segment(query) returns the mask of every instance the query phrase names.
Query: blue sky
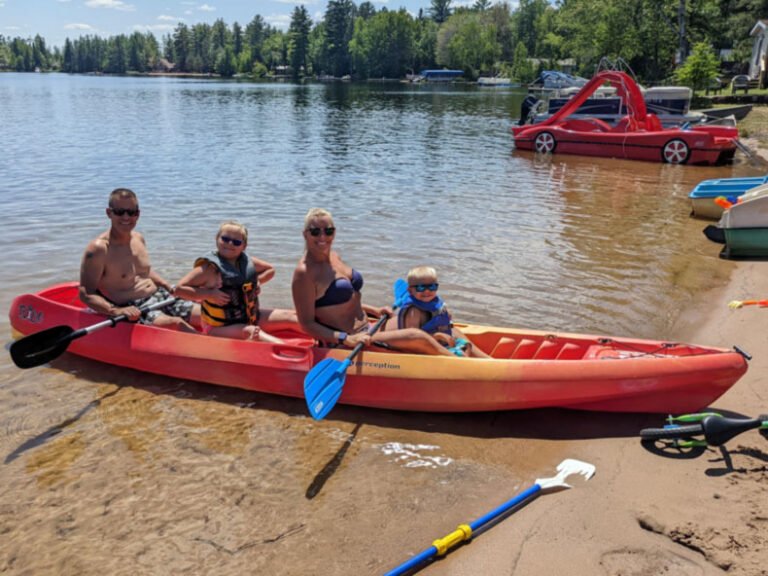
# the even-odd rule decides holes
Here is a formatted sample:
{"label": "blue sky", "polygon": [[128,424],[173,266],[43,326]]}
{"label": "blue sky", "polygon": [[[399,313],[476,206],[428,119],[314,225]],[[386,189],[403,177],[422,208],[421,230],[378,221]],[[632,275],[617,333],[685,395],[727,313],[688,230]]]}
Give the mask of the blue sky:
{"label": "blue sky", "polygon": [[[137,30],[143,32],[151,31],[158,39],[175,28],[180,21],[190,25],[202,22],[212,23],[221,17],[229,27],[236,21],[244,26],[258,13],[270,24],[285,30],[290,22],[290,14],[296,5],[303,3],[314,21],[320,20],[325,10],[327,0],[82,0],[0,0],[0,34],[9,37],[31,38],[38,34],[45,38],[49,46],[63,46],[66,37],[75,38],[85,34],[98,35],[104,37],[121,34],[130,34]],[[426,11],[430,5],[430,0],[370,0],[378,8],[386,6],[390,11],[404,7],[415,16],[421,7]],[[471,4],[473,0],[453,0],[452,6]],[[361,0],[354,0],[358,5]],[[511,5],[518,5],[515,0]]]}

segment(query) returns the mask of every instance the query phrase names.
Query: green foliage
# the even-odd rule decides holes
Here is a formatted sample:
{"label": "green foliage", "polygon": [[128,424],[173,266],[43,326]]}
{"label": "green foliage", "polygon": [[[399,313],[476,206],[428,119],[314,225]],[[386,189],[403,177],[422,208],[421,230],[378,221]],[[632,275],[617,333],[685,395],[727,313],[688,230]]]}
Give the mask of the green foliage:
{"label": "green foliage", "polygon": [[258,78],[263,78],[267,76],[268,70],[264,64],[260,62],[254,62],[253,67],[251,73],[253,77]]}
{"label": "green foliage", "polygon": [[337,78],[351,73],[351,60],[349,50],[349,46],[354,30],[355,6],[352,0],[329,0],[325,15],[325,30],[327,46],[328,72]]}
{"label": "green foliage", "polygon": [[223,77],[232,77],[236,71],[236,61],[233,48],[230,44],[225,47],[219,48],[216,55],[214,69],[216,73]]}
{"label": "green foliage", "polygon": [[678,68],[675,74],[676,79],[681,83],[695,90],[705,89],[718,74],[719,62],[711,47],[707,43],[701,42],[695,45],[691,54],[682,66]]}
{"label": "green foliage", "polygon": [[288,34],[288,49],[290,61],[294,78],[298,78],[307,68],[309,48],[309,36],[312,22],[306,9],[302,4],[294,9]]}
{"label": "green foliage", "polygon": [[450,9],[451,0],[430,0],[430,15],[433,21],[438,24],[442,24],[447,21],[451,14],[451,7]]}
{"label": "green foliage", "polygon": [[496,36],[496,29],[492,24],[488,25],[483,23],[482,14],[478,13],[465,11],[453,15],[440,29],[438,33],[437,60],[438,64],[465,71],[469,76],[476,77],[481,70],[491,69],[500,56],[502,51]]}
{"label": "green foliage", "polygon": [[404,76],[414,60],[415,47],[416,23],[404,9],[396,12],[382,11],[368,19],[357,18],[352,39],[349,45],[356,72],[363,77],[379,77],[396,78]]}
{"label": "green foliage", "polygon": [[[28,39],[0,37],[0,69],[23,71],[59,69],[66,72],[142,73],[156,69],[161,55],[174,64],[177,72],[231,74],[235,72],[250,73],[263,67],[271,70],[289,65],[297,76],[302,70],[337,76],[354,73],[361,76],[397,76],[441,65],[460,68],[471,74],[508,67],[519,81],[527,81],[535,71],[526,59],[535,58],[551,67],[558,59],[573,58],[581,75],[591,76],[602,57],[625,59],[643,82],[669,79],[675,72],[676,55],[681,48],[686,57],[689,46],[704,43],[713,50],[732,49],[735,62],[747,63],[754,42],[748,35],[758,18],[768,18],[768,0],[520,0],[512,6],[504,1],[474,0],[472,6],[451,7],[452,0],[431,0],[416,18],[385,8],[377,10],[371,0],[363,0],[357,8],[353,0],[329,0],[324,17],[313,25],[303,4],[294,9],[287,34],[271,26],[258,14],[244,28],[236,22],[230,27],[221,18],[212,23],[180,24],[159,42],[150,32],[108,37],[88,36],[65,40],[64,47],[51,50],[40,35]],[[695,61],[681,69],[677,77],[697,86],[701,54],[690,54]],[[527,56],[522,58],[521,43]]]}
{"label": "green foliage", "polygon": [[513,63],[511,70],[511,78],[522,83],[530,83],[536,78],[537,71],[528,59],[528,52],[524,43],[522,41],[517,44],[515,49]]}

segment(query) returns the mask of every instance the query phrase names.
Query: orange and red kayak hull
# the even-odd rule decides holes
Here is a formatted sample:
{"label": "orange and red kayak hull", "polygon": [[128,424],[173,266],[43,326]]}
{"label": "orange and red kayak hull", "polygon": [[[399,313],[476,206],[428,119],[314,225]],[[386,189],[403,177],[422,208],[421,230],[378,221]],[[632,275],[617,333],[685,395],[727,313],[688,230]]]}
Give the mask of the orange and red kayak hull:
{"label": "orange and red kayak hull", "polygon": [[[491,360],[450,357],[437,357],[369,350],[361,353],[350,367],[339,403],[390,409],[443,412],[469,412],[556,407],[602,411],[680,413],[704,409],[727,391],[748,369],[743,355],[731,350],[676,343],[466,325],[461,328],[473,342],[496,356]],[[293,397],[303,397],[304,376],[318,362],[329,356],[343,361],[349,351],[315,348],[311,340],[297,334],[284,345],[226,339],[178,332],[142,325],[123,323],[71,342],[68,352],[103,362],[154,374]],[[27,335],[62,324],[76,329],[97,323],[104,318],[84,308],[78,298],[76,282],[50,287],[38,293],[18,296],[13,302],[8,316],[17,335]]]}

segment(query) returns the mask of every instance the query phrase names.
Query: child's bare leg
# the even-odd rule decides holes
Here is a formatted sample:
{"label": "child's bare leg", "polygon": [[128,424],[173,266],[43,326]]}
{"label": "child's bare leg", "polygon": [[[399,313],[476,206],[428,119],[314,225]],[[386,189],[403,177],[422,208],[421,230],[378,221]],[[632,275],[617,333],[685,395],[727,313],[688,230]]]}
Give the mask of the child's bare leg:
{"label": "child's bare leg", "polygon": [[491,356],[486,353],[478,347],[457,328],[453,328],[452,333],[454,338],[460,338],[468,342],[468,344],[465,349],[466,356],[470,357],[481,358],[491,358]]}

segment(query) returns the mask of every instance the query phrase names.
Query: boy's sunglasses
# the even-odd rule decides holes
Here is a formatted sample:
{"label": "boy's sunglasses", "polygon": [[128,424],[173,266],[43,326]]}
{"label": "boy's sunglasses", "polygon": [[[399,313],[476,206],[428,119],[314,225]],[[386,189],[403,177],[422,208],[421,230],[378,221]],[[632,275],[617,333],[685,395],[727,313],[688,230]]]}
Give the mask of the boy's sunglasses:
{"label": "boy's sunglasses", "polygon": [[411,288],[414,288],[417,292],[421,293],[427,290],[432,291],[437,291],[439,287],[439,283],[432,283],[428,284],[416,284],[411,286]]}
{"label": "boy's sunglasses", "polygon": [[140,212],[139,208],[134,209],[110,208],[111,213],[119,217],[124,215],[128,215],[130,217],[134,217],[139,216]]}
{"label": "boy's sunglasses", "polygon": [[322,228],[318,227],[311,227],[307,229],[312,237],[319,237],[322,231],[326,236],[333,236],[335,233],[335,227],[330,226]]}
{"label": "boy's sunglasses", "polygon": [[224,243],[231,244],[236,247],[238,247],[242,245],[243,244],[243,240],[235,239],[225,235],[220,236],[220,238]]}

